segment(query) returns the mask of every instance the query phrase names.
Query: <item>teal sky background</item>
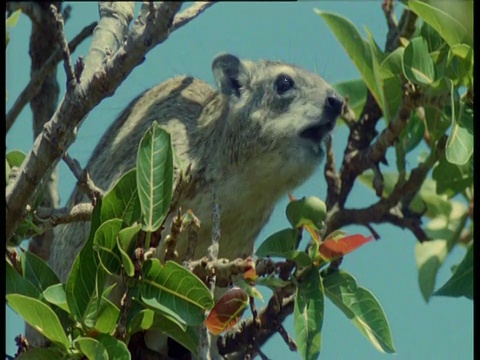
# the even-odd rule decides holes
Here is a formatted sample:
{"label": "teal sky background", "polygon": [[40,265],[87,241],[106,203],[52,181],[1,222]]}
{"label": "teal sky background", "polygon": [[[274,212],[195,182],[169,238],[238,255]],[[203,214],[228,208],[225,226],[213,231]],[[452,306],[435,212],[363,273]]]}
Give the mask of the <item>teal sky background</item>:
{"label": "teal sky background", "polygon": [[[333,1],[275,3],[238,2],[216,4],[191,23],[172,34],[168,40],[147,54],[146,61],[138,66],[112,97],[106,99],[92,111],[80,129],[75,144],[70,147],[69,154],[85,166],[92,150],[106,128],[132,99],[142,91],[176,75],[189,74],[214,84],[210,68],[213,57],[220,52],[231,52],[243,58],[280,60],[293,63],[318,73],[331,84],[361,77],[345,52],[319,16],[314,13],[314,8],[337,13],[349,18],[365,36],[365,25],[370,30],[380,47],[384,47],[387,29],[380,1]],[[354,275],[360,285],[372,291],[382,305],[389,321],[397,354],[395,359],[412,360],[473,359],[473,302],[464,298],[434,297],[427,305],[419,291],[414,253],[415,239],[411,233],[388,225],[373,225],[382,239],[367,244],[344,259],[342,268]],[[321,359],[386,359],[393,356],[378,352],[334,305],[326,299],[325,320],[323,325]],[[20,92],[28,82],[30,70],[30,59],[28,55],[28,42],[31,26],[28,18],[22,15],[16,27],[10,30],[11,39],[7,49],[6,88],[8,92],[7,110],[11,107]],[[7,150],[19,149],[28,152],[33,142],[30,107],[26,107],[8,134],[6,140]],[[71,2],[72,14],[66,25],[67,38],[71,39],[84,27],[98,18],[97,4],[93,2]],[[296,197],[313,195],[324,198],[327,192],[321,166],[316,174],[293,193]],[[6,330],[6,351],[10,356],[16,352],[14,336],[23,331],[24,322],[7,307]],[[280,336],[276,335],[262,349],[270,359],[299,359],[300,355],[290,352]],[[260,235],[259,240],[289,225],[283,212],[288,201],[286,196],[279,203],[269,222]],[[371,190],[357,183],[347,203],[348,207],[360,207],[370,204],[376,200]],[[76,181],[64,164],[60,163],[60,197],[64,205]],[[457,249],[449,255],[437,278],[437,288],[449,278],[451,266],[462,260],[465,250]],[[334,135],[334,150],[339,164],[347,139],[346,126],[338,126]],[[87,53],[90,40],[86,40],[72,55],[74,61]],[[350,233],[370,234],[365,227],[352,226],[345,229]],[[63,95],[65,84],[64,66],[59,66],[58,75]],[[294,336],[291,316],[285,323],[288,331]],[[414,156],[409,159],[410,168],[416,165],[418,159]],[[391,150],[386,156],[391,164],[395,164]],[[383,165],[382,170],[396,171],[393,165],[390,169]],[[397,13],[402,12],[400,4]]]}

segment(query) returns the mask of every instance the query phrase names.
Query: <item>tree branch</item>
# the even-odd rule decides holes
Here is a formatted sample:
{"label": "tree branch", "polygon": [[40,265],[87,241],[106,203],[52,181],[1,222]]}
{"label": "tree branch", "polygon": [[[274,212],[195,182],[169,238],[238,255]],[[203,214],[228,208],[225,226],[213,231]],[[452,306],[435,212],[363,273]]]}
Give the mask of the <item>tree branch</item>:
{"label": "tree branch", "polygon": [[[31,77],[30,81],[20,94],[11,108],[6,115],[6,132],[8,132],[23,109],[25,105],[29,103],[32,98],[39,92],[47,76],[55,70],[57,65],[62,59],[62,51],[58,46],[57,48],[40,69],[34,72]],[[79,44],[88,37],[92,35],[93,31],[97,24],[97,22],[93,22],[82,30],[80,33],[69,42],[68,46],[71,53],[75,51]]]}
{"label": "tree branch", "polygon": [[[104,61],[91,62],[91,51],[85,60],[85,68],[82,74],[81,81],[67,91],[59,107],[36,140],[32,149],[26,157],[21,169],[20,174],[13,184],[6,189],[6,241],[12,237],[18,225],[26,216],[24,209],[37,193],[39,186],[49,175],[69,146],[73,143],[77,129],[89,111],[103,99],[113,94],[115,90],[135,67],[143,61],[145,54],[155,46],[166,40],[169,36],[174,16],[181,6],[179,2],[162,2],[155,9],[154,20],[147,22],[145,17],[139,16],[128,36],[126,41],[115,54]],[[94,34],[94,43],[98,43],[97,38],[99,31]],[[103,16],[98,27],[103,26]],[[104,2],[101,4],[112,4]]]}

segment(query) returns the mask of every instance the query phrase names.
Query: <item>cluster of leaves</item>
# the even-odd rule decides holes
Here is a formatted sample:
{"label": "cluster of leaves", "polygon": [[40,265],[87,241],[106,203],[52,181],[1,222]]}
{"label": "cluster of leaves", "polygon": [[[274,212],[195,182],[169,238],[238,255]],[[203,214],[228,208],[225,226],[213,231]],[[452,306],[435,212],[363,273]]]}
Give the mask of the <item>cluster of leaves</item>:
{"label": "cluster of leaves", "polygon": [[[352,275],[337,269],[321,270],[325,265],[342,257],[372,239],[361,235],[347,236],[338,230],[321,242],[319,233],[324,227],[324,220],[327,213],[325,204],[319,198],[311,197],[291,201],[285,210],[292,228],[282,230],[267,238],[257,251],[259,257],[278,257],[290,260],[295,264],[295,271],[288,280],[282,280],[272,275],[265,277],[256,276],[254,264],[235,282],[237,286],[226,292],[215,305],[210,291],[200,279],[179,264],[169,261],[164,264],[148,255],[152,234],[161,228],[170,210],[173,184],[173,154],[169,134],[154,123],[144,136],[139,146],[136,169],[127,172],[94,208],[89,238],[75,260],[66,283],[62,284],[49,265],[32,253],[20,250],[19,259],[7,258],[7,304],[51,342],[51,347],[34,349],[21,355],[22,359],[64,355],[74,358],[85,357],[89,359],[129,359],[130,355],[127,345],[132,335],[140,331],[151,329],[159,330],[196,353],[199,340],[195,326],[204,323],[212,334],[219,335],[235,326],[254,297],[262,297],[255,286],[282,287],[291,282],[297,286],[294,318],[297,340],[302,356],[307,359],[317,358],[320,350],[320,337],[323,318],[323,304],[325,295],[345,313],[368,339],[380,350],[390,353],[394,351],[388,323],[379,303],[369,291],[358,286]],[[121,281],[126,287],[125,296],[121,309],[107,297]],[[298,249],[304,228],[314,239],[306,252]],[[13,166],[13,154],[8,157]]]}
{"label": "cluster of leaves", "polygon": [[[321,333],[324,316],[324,302],[325,296],[345,314],[368,340],[380,351],[387,353],[395,353],[389,325],[382,307],[372,293],[359,285],[354,277],[344,270],[339,270],[336,261],[372,239],[361,235],[347,235],[342,231],[335,231],[330,234],[322,241],[319,233],[324,229],[324,220],[327,214],[325,204],[319,199],[312,196],[298,200],[293,200],[287,205],[286,214],[292,227],[280,231],[267,238],[256,251],[256,255],[261,257],[270,256],[279,257],[295,262],[296,268],[288,280],[296,284],[294,315],[294,326],[298,348],[303,359],[315,359],[319,356],[321,347]],[[312,240],[306,252],[298,249],[305,229],[310,235]],[[325,267],[329,262],[331,266]]]}
{"label": "cluster of leaves", "polygon": [[[407,206],[409,210],[424,215],[429,221],[424,231],[431,240],[416,244],[415,256],[418,264],[420,289],[426,301],[433,295],[473,297],[473,195],[473,33],[469,32],[468,22],[439,7],[440,3],[411,0],[402,3],[422,21],[410,39],[399,38],[400,46],[391,52],[383,52],[376,43],[368,29],[366,39],[361,36],[359,31],[347,18],[331,13],[317,11],[342,45],[361,75],[360,79],[337,84],[337,90],[349,99],[350,106],[357,116],[362,113],[367,97],[367,90],[371,93],[381,110],[387,125],[397,117],[401,106],[405,83],[415,87],[421,95],[420,105],[411,115],[407,125],[395,146],[397,172],[382,172],[383,186],[383,196],[387,197],[407,176],[407,155],[415,152],[427,161],[433,159],[431,177],[425,180],[416,195]],[[454,267],[452,277],[438,290],[434,291],[437,272],[448,255],[457,244],[466,247],[467,253],[459,265]],[[374,174],[368,172],[360,176],[360,180],[372,189]],[[473,2],[466,1],[461,5],[472,12],[461,13],[468,18],[473,14]],[[449,138],[444,148],[439,146],[445,137]]]}
{"label": "cluster of leaves", "polygon": [[[199,336],[190,327],[203,323],[206,311],[213,307],[213,296],[203,282],[179,264],[169,261],[163,264],[157,259],[145,256],[149,249],[151,236],[163,223],[169,210],[172,197],[173,177],[173,161],[170,136],[155,123],[142,139],[138,152],[136,169],[127,172],[94,208],[90,235],[84,247],[75,259],[71,272],[65,284],[61,283],[56,275],[46,263],[31,253],[22,251],[18,262],[7,259],[7,304],[52,343],[51,347],[34,349],[22,355],[22,359],[36,359],[40,356],[52,356],[57,359],[62,354],[74,358],[85,357],[89,359],[130,359],[127,345],[131,336],[137,332],[148,329],[159,329],[192,351],[196,351]],[[121,309],[107,298],[110,293],[122,280],[127,289],[126,305]]]}

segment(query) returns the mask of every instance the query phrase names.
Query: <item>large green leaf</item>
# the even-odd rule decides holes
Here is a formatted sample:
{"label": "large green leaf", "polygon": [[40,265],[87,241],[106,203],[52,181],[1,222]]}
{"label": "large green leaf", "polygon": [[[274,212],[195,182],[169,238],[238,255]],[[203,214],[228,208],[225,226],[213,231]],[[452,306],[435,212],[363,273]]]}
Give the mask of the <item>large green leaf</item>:
{"label": "large green leaf", "polygon": [[360,331],[374,346],[379,351],[392,354],[396,352],[394,346],[388,321],[382,308],[378,301],[372,293],[366,289],[357,285],[355,278],[344,270],[338,271],[327,271],[323,277],[323,282],[326,295],[353,323]]}
{"label": "large green leaf", "polygon": [[69,341],[63,329],[58,317],[51,308],[40,300],[18,294],[11,294],[6,296],[8,305],[16,312],[31,326],[51,341],[67,349],[70,345]]}
{"label": "large green leaf", "polygon": [[114,186],[105,196],[103,200],[101,212],[101,222],[114,218],[122,219],[129,226],[140,219],[141,214],[140,203],[137,190],[136,179],[136,170],[132,169],[123,175]]}
{"label": "large green leaf", "polygon": [[473,137],[473,110],[468,106],[461,104],[460,107],[458,119],[452,119],[452,132],[447,141],[445,153],[446,153],[446,158],[451,164],[462,165],[466,164],[473,153],[474,140]]}
{"label": "large green leaf", "polygon": [[71,272],[67,280],[65,288],[66,298],[68,305],[74,319],[84,324],[91,309],[92,303],[99,300],[99,289],[102,288],[105,280],[105,274],[97,255],[93,248],[94,235],[100,224],[100,211],[102,202],[100,199],[93,211],[92,216],[91,228],[88,240],[74,261]]}
{"label": "large green leaf", "polygon": [[296,261],[299,265],[304,266],[310,265],[312,262],[307,253],[297,250],[298,245],[300,238],[300,230],[288,228],[277,232],[268,237],[259,247],[255,252],[256,256],[263,257],[269,256],[285,258]]}
{"label": "large green leaf", "polygon": [[6,262],[6,294],[19,294],[38,299],[41,299],[42,296],[38,288],[37,288],[29,281],[20,275],[7,260]]}
{"label": "large green leaf", "polygon": [[379,106],[383,106],[381,91],[378,86],[372,66],[372,56],[370,44],[363,39],[354,24],[348,19],[339,15],[315,9],[315,12],[322,17],[333,33],[337,38],[360,73],[366,85],[372,94]]}
{"label": "large green leaf", "polygon": [[466,42],[472,46],[473,34],[469,35],[467,29],[456,19],[446,12],[422,1],[414,0],[408,0],[408,7],[438,32],[443,39],[451,46],[464,42]]}
{"label": "large green leaf", "polygon": [[120,315],[120,309],[114,304],[109,300],[102,296],[100,307],[95,315],[96,318],[94,328],[102,333],[113,335],[115,331],[118,319]]}
{"label": "large green leaf", "polygon": [[100,225],[95,234],[93,246],[98,255],[100,262],[105,270],[110,274],[120,274],[122,262],[120,254],[117,245],[117,237],[122,226],[122,219],[110,219]]}
{"label": "large green leaf", "polygon": [[171,142],[169,133],[164,130],[154,121],[151,127],[145,134],[142,139],[138,149],[137,160],[137,185],[143,218],[143,230],[149,232],[154,232],[160,227],[164,220],[168,211],[172,197],[173,185],[173,159]]}
{"label": "large green leaf", "polygon": [[6,155],[6,158],[7,162],[11,168],[15,166],[16,167],[20,167],[22,164],[26,156],[26,154],[19,150],[11,150],[13,151],[9,151]]}
{"label": "large green leaf", "polygon": [[75,340],[74,345],[88,360],[109,360],[108,354],[104,346],[98,341],[92,338],[88,337],[80,337]]}
{"label": "large green leaf", "polygon": [[466,255],[460,263],[456,268],[451,278],[439,289],[433,295],[440,296],[438,295],[444,296],[459,297],[464,296],[468,298],[473,300],[473,266],[474,260],[473,241],[469,246]]}
{"label": "large green leaf", "polygon": [[294,311],[294,328],[298,349],[303,359],[317,359],[320,353],[321,347],[321,333],[324,317],[324,289],[317,269],[313,268],[309,272],[301,282],[299,282],[295,298]]}
{"label": "large green leaf", "polygon": [[33,253],[28,251],[21,251],[20,255],[24,277],[28,280],[42,292],[50,286],[56,284],[60,283],[60,281],[55,273],[45,261]]}
{"label": "large green leaf", "polygon": [[168,261],[163,266],[158,259],[152,259],[144,262],[141,295],[142,301],[148,305],[160,309],[167,308],[176,314],[188,324],[192,325],[201,323],[205,317],[205,311],[211,309],[213,305],[213,298],[211,293],[204,283],[197,277],[177,263]]}
{"label": "large green leaf", "polygon": [[416,37],[410,41],[404,52],[403,59],[403,70],[406,77],[414,83],[421,85],[431,85],[435,80],[435,70],[432,58],[430,56],[426,40],[422,37]]}

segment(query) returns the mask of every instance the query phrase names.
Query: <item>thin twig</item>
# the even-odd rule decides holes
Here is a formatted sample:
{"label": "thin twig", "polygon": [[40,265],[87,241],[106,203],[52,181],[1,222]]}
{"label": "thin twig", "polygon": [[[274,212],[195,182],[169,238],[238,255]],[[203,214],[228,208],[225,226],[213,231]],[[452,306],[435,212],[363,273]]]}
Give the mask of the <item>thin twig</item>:
{"label": "thin twig", "polygon": [[[46,77],[55,69],[57,64],[62,60],[62,52],[60,48],[56,48],[58,49],[51,55],[42,68],[33,74],[29,82],[17,98],[11,108],[6,115],[6,132],[8,132],[23,109],[25,105],[29,103],[32,98],[39,92]],[[97,24],[97,22],[93,22],[82,30],[78,35],[69,42],[69,46],[70,52],[74,52],[80,43],[88,37],[92,35],[93,31]]]}
{"label": "thin twig", "polygon": [[64,21],[62,15],[58,12],[56,7],[52,4],[50,5],[50,9],[54,17],[57,28],[56,34],[62,53],[64,61],[64,65],[67,81],[67,92],[70,87],[75,85],[75,78],[68,45],[68,42],[66,38],[64,27]]}
{"label": "thin twig", "polygon": [[98,198],[103,196],[103,190],[96,186],[86,170],[82,170],[81,166],[77,160],[70,157],[68,153],[64,153],[63,159],[77,180],[79,188],[88,196],[94,206],[95,206]]}
{"label": "thin twig", "polygon": [[185,25],[197,17],[201,14],[207,9],[216,3],[215,1],[204,2],[198,1],[180,13],[175,16],[172,26],[172,31],[176,30],[181,27]]}

